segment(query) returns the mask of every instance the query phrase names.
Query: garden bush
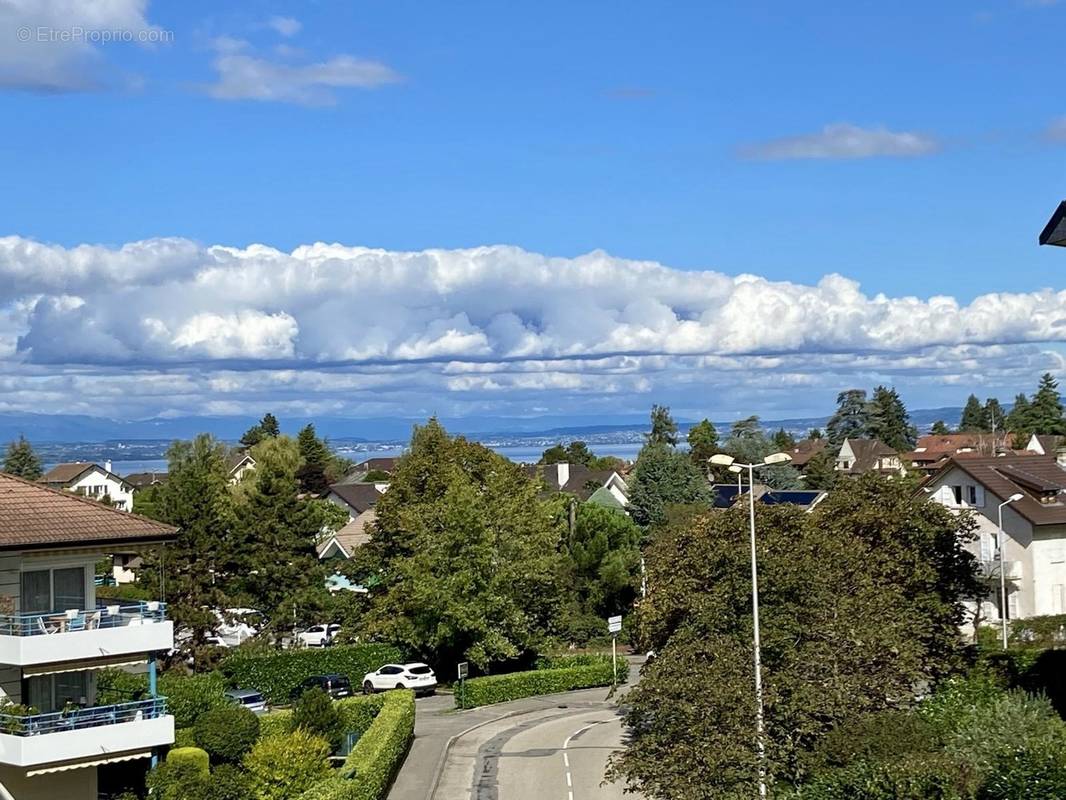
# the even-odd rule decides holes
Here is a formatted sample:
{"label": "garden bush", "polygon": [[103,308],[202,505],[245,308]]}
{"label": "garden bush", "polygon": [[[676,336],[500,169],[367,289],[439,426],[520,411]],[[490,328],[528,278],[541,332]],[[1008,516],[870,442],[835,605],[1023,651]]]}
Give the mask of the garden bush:
{"label": "garden bush", "polygon": [[330,775],[329,757],[329,744],[322,739],[302,730],[297,730],[289,734],[261,739],[244,758],[243,763],[248,775],[249,797],[255,800],[290,800]]}
{"label": "garden bush", "polygon": [[388,697],[392,696],[393,692],[360,697],[347,698],[337,701],[334,705],[341,717],[345,733],[354,733],[361,735],[368,730],[384,705]]}
{"label": "garden bush", "polygon": [[291,693],[307,678],[317,674],[336,673],[348,676],[355,687],[359,685],[364,674],[377,669],[386,663],[402,661],[401,653],[394,647],[387,645],[372,644],[368,645],[335,646],[318,649],[280,651],[271,655],[245,655],[237,653],[229,656],[222,662],[221,669],[233,686],[252,687],[264,693],[271,703],[289,702]]}
{"label": "garden bush", "polygon": [[251,789],[247,774],[237,766],[232,764],[220,764],[212,770],[209,778],[210,786],[203,800],[248,800]]}
{"label": "garden bush", "polygon": [[[610,654],[598,653],[582,653],[578,654],[561,654],[540,656],[536,661],[534,668],[538,670],[557,669],[588,666],[611,665],[612,660]],[[618,656],[619,668],[628,663],[623,656]]]}
{"label": "garden bush", "polygon": [[228,705],[207,710],[198,717],[194,730],[196,743],[202,748],[217,762],[238,762],[245,753],[249,751],[259,738],[260,732],[260,723],[258,717],[249,709],[235,705]]}
{"label": "garden bush", "polygon": [[334,751],[338,749],[344,740],[346,731],[344,721],[329,695],[319,688],[312,688],[304,693],[294,704],[290,721],[291,730],[301,729],[325,739]]}
{"label": "garden bush", "polygon": [[844,766],[861,761],[888,761],[906,755],[933,754],[941,750],[943,745],[941,733],[933,723],[911,710],[892,709],[849,720],[830,731],[821,741],[810,756],[808,769],[815,771]]}
{"label": "garden bush", "polygon": [[207,774],[210,768],[210,759],[209,755],[205,750],[195,747],[183,747],[181,748],[172,748],[167,755],[166,762],[173,765],[190,765],[202,773]]}
{"label": "garden bush", "polygon": [[413,693],[405,690],[387,692],[379,704],[380,710],[370,726],[360,738],[340,769],[334,776],[314,786],[302,795],[300,800],[381,800],[385,795],[408,750],[414,732],[415,710]]}
{"label": "garden bush", "polygon": [[[466,681],[464,691],[455,693],[456,706],[466,709],[533,696],[611,685],[613,681],[612,666],[609,657],[605,662],[592,665],[538,670],[475,678]],[[618,677],[619,683],[625,683],[628,675],[628,662],[620,658]]]}
{"label": "garden bush", "polygon": [[1066,752],[1060,747],[1037,746],[1016,750],[998,757],[994,766],[977,795],[977,800],[1033,800],[1066,797]]}
{"label": "garden bush", "polygon": [[178,748],[187,747],[195,747],[196,745],[194,728],[175,728],[175,736],[174,747]]}
{"label": "garden bush", "polygon": [[165,761],[157,766],[149,772],[146,781],[147,787],[153,800],[205,800],[209,796],[211,781],[209,773],[209,758],[206,752],[198,748],[171,748]]}
{"label": "garden bush", "polygon": [[279,736],[287,733],[292,729],[291,722],[292,713],[291,709],[281,709],[272,711],[259,717],[260,727],[260,738],[267,738],[273,736]]}
{"label": "garden bush", "polygon": [[964,766],[943,757],[910,757],[887,763],[862,761],[824,773],[799,789],[785,796],[790,800],[965,800],[972,797],[972,789]]}

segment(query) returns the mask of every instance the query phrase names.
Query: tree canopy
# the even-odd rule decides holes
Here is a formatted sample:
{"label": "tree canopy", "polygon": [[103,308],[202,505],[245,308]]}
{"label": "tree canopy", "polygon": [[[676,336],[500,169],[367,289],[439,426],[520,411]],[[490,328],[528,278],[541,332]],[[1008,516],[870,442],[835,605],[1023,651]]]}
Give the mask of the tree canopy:
{"label": "tree canopy", "polygon": [[1046,373],[1041,376],[1036,393],[1033,396],[1029,408],[1028,420],[1031,432],[1039,434],[1047,434],[1060,435],[1066,433],[1066,422],[1063,418],[1063,407],[1058,389],[1058,382],[1050,373]]}
{"label": "tree canopy", "polygon": [[651,426],[650,432],[645,434],[646,444],[663,444],[672,447],[676,446],[678,442],[678,427],[671,415],[668,407],[655,404],[652,408],[650,416]]}
{"label": "tree canopy", "polygon": [[964,407],[960,420],[958,428],[960,432],[973,432],[982,431],[986,430],[984,409],[976,395],[970,394]]}
{"label": "tree canopy", "polygon": [[917,438],[917,429],[911,424],[908,412],[897,390],[883,386],[877,386],[869,405],[866,432],[867,437],[878,439],[899,452],[911,450],[915,445]]}
{"label": "tree canopy", "polygon": [[866,391],[859,389],[849,389],[839,393],[837,399],[837,409],[827,424],[826,431],[827,437],[830,443],[837,446],[841,445],[845,438],[865,437],[869,421],[869,410]]}
{"label": "tree canopy", "polygon": [[266,438],[276,437],[280,435],[280,428],[277,418],[271,413],[267,412],[256,425],[253,426],[243,434],[239,443],[245,447],[251,447],[259,443]]}
{"label": "tree canopy", "polygon": [[9,474],[36,482],[43,474],[43,468],[40,460],[29,441],[21,434],[18,439],[9,443],[7,448],[3,465],[3,471]]}
{"label": "tree canopy", "polygon": [[[836,725],[912,694],[915,684],[941,676],[957,662],[962,603],[973,582],[973,561],[960,544],[972,535],[970,521],[916,496],[900,483],[864,476],[844,483],[810,514],[787,506],[758,506],[757,517],[767,758],[771,784],[792,784],[805,778],[805,755]],[[665,800],[747,800],[756,795],[755,707],[752,689],[752,631],[747,508],[689,516],[663,528],[646,553],[648,594],[639,607],[640,646],[654,648],[658,658],[645,667],[641,683],[628,694],[631,745],[612,764],[612,774],[626,780],[629,787]]]}
{"label": "tree canopy", "polygon": [[689,446],[689,456],[695,465],[701,469],[706,469],[708,459],[718,451],[719,444],[717,429],[707,418],[689,428],[686,439]]}
{"label": "tree canopy", "polygon": [[630,482],[630,512],[635,522],[646,528],[651,528],[665,521],[669,508],[676,505],[707,505],[711,498],[710,487],[705,473],[694,464],[687,454],[678,452],[664,443],[648,443],[641,449]]}

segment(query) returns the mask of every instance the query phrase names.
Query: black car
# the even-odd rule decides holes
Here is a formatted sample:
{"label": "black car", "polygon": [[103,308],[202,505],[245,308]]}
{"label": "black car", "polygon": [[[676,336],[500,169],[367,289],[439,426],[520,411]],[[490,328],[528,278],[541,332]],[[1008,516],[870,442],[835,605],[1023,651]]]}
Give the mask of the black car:
{"label": "black car", "polygon": [[323,690],[333,699],[343,698],[352,696],[351,684],[347,676],[333,673],[313,676],[306,679],[292,691],[290,698],[294,701],[310,689],[317,688]]}

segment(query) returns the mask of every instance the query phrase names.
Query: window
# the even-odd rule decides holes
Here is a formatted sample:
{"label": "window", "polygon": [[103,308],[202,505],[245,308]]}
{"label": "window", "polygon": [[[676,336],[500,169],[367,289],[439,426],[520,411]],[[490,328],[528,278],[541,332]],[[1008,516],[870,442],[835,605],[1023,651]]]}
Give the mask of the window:
{"label": "window", "polygon": [[85,567],[74,567],[28,571],[21,574],[21,610],[25,613],[42,612],[71,609],[84,609],[86,605]]}
{"label": "window", "polygon": [[82,671],[30,677],[24,681],[24,697],[29,705],[33,706],[43,713],[62,710],[67,703],[78,705],[88,702],[89,680],[89,672]]}
{"label": "window", "polygon": [[973,485],[966,485],[967,495],[967,503],[972,506],[977,506],[977,487]]}
{"label": "window", "polygon": [[950,487],[955,505],[962,505],[962,485],[954,485]]}
{"label": "window", "polygon": [[985,562],[992,561],[995,547],[993,534],[987,531],[982,531],[980,538],[980,557],[981,561]]}

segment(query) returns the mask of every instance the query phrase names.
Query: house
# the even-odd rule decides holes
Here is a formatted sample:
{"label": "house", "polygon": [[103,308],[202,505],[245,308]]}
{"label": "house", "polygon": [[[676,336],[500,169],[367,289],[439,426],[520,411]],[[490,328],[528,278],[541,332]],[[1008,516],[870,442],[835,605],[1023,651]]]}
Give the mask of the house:
{"label": "house", "polygon": [[1025,448],[1026,451],[1042,455],[1052,456],[1060,466],[1066,466],[1066,436],[1032,434]]}
{"label": "house", "polygon": [[236,450],[230,453],[226,459],[226,467],[228,471],[230,485],[235,485],[243,481],[246,476],[255,470],[256,463],[253,457],[245,451]]}
{"label": "house", "polygon": [[999,506],[1017,493],[1021,498],[1002,507],[1005,573],[1008,583],[1007,618],[1066,613],[1066,472],[1052,456],[1011,454],[999,456],[959,455],[951,457],[922,487],[931,500],[954,510],[971,509],[979,525],[977,540],[967,546],[981,562],[984,574],[995,584],[982,606],[982,617],[999,620],[999,560],[997,556]]}
{"label": "house", "polygon": [[[775,505],[782,504],[795,505],[809,512],[829,494],[825,490],[775,490],[763,484],[755,483],[755,502],[767,505]],[[713,484],[713,507],[720,509],[729,508],[738,502],[747,503],[748,492],[735,483]]]}
{"label": "house", "polygon": [[851,475],[857,475],[873,471],[888,475],[906,473],[898,452],[879,440],[858,438],[845,438],[837,456],[836,470]]}
{"label": "house", "polygon": [[397,467],[400,457],[373,457],[365,460],[355,465],[339,483],[353,483],[362,482],[370,472],[383,472],[391,475]]}
{"label": "house", "polygon": [[791,465],[802,473],[813,458],[826,449],[828,442],[824,439],[803,439],[797,443],[789,452],[791,459]]}
{"label": "house", "polygon": [[351,558],[357,548],[369,541],[368,525],[376,519],[375,506],[388,487],[388,483],[338,483],[332,485],[326,497],[328,501],[347,511],[349,516],[348,522],[339,530],[323,538],[317,545],[318,557],[323,560],[336,557]]}
{"label": "house", "polygon": [[572,495],[583,501],[587,501],[601,488],[606,489],[622,507],[627,507],[629,503],[628,487],[624,478],[614,470],[593,470],[581,464],[556,463],[545,465],[527,465],[524,469],[531,478],[540,478],[552,492],[564,492]]}
{"label": "house", "polygon": [[73,492],[94,500],[102,500],[107,497],[114,507],[123,511],[132,511],[134,487],[125,480],[111,471],[111,462],[107,460],[103,466],[86,462],[61,463],[56,465],[41,477],[40,482],[48,487]]}
{"label": "house", "polygon": [[[0,473],[0,700],[0,797],[28,800],[97,800],[97,768],[113,762],[149,759],[174,742],[174,718],[168,713],[166,698],[157,696],[154,654],[168,652],[174,644],[173,623],[167,620],[165,603],[136,601],[106,605],[96,603],[93,565],[114,548],[149,548],[175,540],[175,528],[131,513],[122,512],[80,496]],[[96,674],[99,669],[120,667],[148,672],[147,697],[96,705]],[[14,713],[2,707],[8,703],[32,707],[33,713]]]}
{"label": "house", "polygon": [[144,472],[140,473],[131,473],[123,479],[133,488],[134,492],[160,485],[167,480],[168,473],[164,472]]}
{"label": "house", "polygon": [[961,432],[953,434],[930,434],[919,438],[913,450],[903,455],[903,460],[910,463],[917,470],[927,473],[937,471],[946,459],[956,454],[971,453],[992,456],[1009,450],[1009,435],[1006,431],[994,434],[982,432]]}

